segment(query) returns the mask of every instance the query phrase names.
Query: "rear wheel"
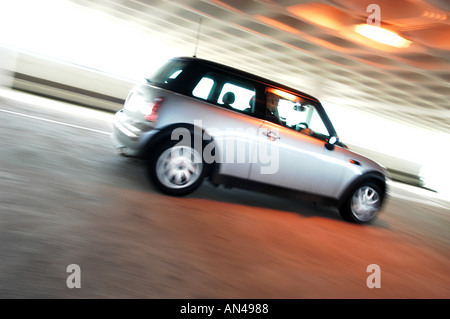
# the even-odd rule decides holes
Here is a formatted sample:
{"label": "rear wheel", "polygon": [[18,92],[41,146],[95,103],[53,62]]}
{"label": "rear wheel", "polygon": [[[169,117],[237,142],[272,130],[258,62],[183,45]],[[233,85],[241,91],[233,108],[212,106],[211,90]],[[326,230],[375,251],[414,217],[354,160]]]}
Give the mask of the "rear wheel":
{"label": "rear wheel", "polygon": [[360,184],[355,188],[353,190],[340,208],[340,214],[345,220],[357,223],[366,223],[372,221],[376,216],[381,207],[382,201],[382,192],[377,184],[370,182],[366,182]]}
{"label": "rear wheel", "polygon": [[149,176],[156,187],[165,193],[172,195],[179,196],[187,195],[192,192],[200,186],[206,174],[207,168],[202,158],[202,154],[189,145],[182,145],[175,141],[170,141],[156,151],[150,158],[148,165]]}

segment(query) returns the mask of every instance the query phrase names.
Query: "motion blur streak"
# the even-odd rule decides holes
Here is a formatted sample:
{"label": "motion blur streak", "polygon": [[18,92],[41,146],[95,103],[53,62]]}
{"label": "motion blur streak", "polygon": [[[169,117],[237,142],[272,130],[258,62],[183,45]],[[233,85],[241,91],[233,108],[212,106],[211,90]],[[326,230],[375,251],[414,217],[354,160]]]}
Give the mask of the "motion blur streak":
{"label": "motion blur streak", "polygon": [[[0,29],[9,31],[0,33],[0,44],[32,52],[108,73],[117,76],[138,80],[144,77],[169,56],[176,55],[177,51],[164,44],[164,40],[144,32],[137,25],[122,23],[118,20],[80,6],[70,1],[64,0],[15,0],[13,1],[0,1]],[[155,42],[159,43],[157,51],[153,48]],[[116,63],[122,61],[125,57],[128,63]]]}
{"label": "motion blur streak", "polygon": [[65,123],[58,121],[51,120],[43,118],[15,112],[6,110],[0,109],[0,112],[3,112],[29,118],[56,124],[72,127],[76,128],[90,131],[105,134],[110,134],[110,132],[107,132],[89,128],[71,124]]}

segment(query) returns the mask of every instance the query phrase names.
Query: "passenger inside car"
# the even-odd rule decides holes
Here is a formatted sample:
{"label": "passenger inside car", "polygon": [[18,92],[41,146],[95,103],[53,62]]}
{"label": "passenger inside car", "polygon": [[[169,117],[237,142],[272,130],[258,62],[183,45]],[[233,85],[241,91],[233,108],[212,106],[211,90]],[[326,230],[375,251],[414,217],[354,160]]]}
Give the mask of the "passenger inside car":
{"label": "passenger inside car", "polygon": [[232,105],[235,101],[235,94],[232,92],[228,92],[223,96],[222,101],[224,106],[228,108],[232,108]]}

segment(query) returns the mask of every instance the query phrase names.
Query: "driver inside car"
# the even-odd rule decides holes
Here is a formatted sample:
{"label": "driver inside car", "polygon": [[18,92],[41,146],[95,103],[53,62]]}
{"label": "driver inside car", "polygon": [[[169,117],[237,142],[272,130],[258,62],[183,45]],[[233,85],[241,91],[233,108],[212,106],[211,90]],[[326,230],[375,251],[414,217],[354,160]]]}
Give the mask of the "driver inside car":
{"label": "driver inside car", "polygon": [[270,92],[266,92],[266,119],[274,123],[281,125],[281,122],[279,118],[278,111],[279,96]]}
{"label": "driver inside car", "polygon": [[311,136],[313,135],[313,131],[308,127],[305,127],[304,124],[306,124],[307,123],[303,123],[303,125],[299,125],[297,127],[298,131],[304,134]]}
{"label": "driver inside car", "polygon": [[[311,130],[306,122],[300,122],[295,125],[295,129],[300,132],[307,135],[311,136],[313,135],[313,131]],[[306,110],[306,109],[303,105],[299,104],[298,104],[294,106],[294,110],[297,112],[305,112]]]}

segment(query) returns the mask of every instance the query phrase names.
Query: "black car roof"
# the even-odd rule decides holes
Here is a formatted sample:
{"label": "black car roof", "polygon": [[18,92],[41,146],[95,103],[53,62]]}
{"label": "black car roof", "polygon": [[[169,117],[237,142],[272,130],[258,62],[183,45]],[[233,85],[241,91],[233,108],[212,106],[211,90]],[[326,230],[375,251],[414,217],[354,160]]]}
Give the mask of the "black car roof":
{"label": "black car roof", "polygon": [[288,86],[262,77],[248,72],[244,71],[216,62],[210,60],[202,59],[194,57],[176,57],[171,60],[179,60],[192,62],[201,64],[205,66],[215,68],[247,78],[267,85],[283,89],[290,92],[319,103],[320,103],[318,99],[310,95],[298,90]]}

